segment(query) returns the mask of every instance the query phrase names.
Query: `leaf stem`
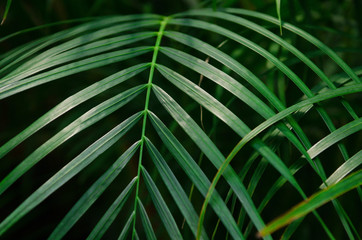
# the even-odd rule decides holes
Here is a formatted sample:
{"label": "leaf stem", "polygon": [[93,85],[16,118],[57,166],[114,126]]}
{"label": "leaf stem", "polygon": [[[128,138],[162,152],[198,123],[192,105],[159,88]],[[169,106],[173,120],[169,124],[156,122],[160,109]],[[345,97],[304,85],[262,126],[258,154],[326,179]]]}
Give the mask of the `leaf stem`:
{"label": "leaf stem", "polygon": [[152,86],[152,84],[157,57],[163,34],[168,21],[169,21],[170,17],[164,17],[162,21],[160,23],[160,27],[157,36],[156,42],[154,48],[153,54],[150,70],[149,77],[147,85],[147,90],[145,102],[145,107],[143,112],[144,116],[143,117],[143,121],[141,137],[141,143],[140,148],[138,168],[137,173],[137,177],[136,194],[134,204],[134,213],[135,213],[133,221],[132,240],[135,238],[136,230],[135,230],[137,215],[136,213],[137,209],[139,190],[140,177],[141,173],[142,161],[143,152],[145,137],[147,118],[148,114],[149,102]]}

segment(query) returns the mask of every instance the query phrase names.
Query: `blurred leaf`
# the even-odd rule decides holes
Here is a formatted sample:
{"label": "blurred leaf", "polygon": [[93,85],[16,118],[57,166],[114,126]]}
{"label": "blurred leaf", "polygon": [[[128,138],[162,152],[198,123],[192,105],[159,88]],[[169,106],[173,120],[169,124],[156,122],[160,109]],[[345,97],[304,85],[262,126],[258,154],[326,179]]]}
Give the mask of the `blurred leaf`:
{"label": "blurred leaf", "polygon": [[341,195],[361,185],[362,183],[362,169],[341,181],[336,184],[332,185],[321,191],[313,195],[304,201],[294,207],[289,211],[280,217],[267,224],[265,228],[258,233],[262,237],[267,236],[280,228],[305,215],[317,208],[321,206],[331,200],[336,198]]}
{"label": "blurred leaf", "polygon": [[2,20],[0,25],[3,25],[7,17],[8,13],[9,12],[12,1],[13,0],[7,0],[6,6],[5,9]]}
{"label": "blurred leaf", "polygon": [[276,0],[276,5],[277,15],[279,20],[280,28],[280,35],[282,35],[282,26],[281,11],[281,0]]}

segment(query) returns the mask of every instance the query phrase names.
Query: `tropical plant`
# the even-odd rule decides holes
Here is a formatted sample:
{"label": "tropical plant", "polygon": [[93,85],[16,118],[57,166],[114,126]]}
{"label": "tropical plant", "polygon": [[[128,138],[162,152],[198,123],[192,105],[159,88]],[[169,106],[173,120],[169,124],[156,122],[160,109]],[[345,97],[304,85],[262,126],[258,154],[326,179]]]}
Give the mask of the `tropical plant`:
{"label": "tropical plant", "polygon": [[[280,20],[269,15],[244,9],[228,8],[223,10],[199,9],[168,16],[145,14],[81,19],[84,23],[25,44],[2,55],[0,61],[0,97],[12,111],[29,104],[33,94],[40,94],[40,104],[48,110],[22,130],[17,127],[19,133],[4,131],[0,153],[3,178],[0,183],[2,218],[0,225],[0,236],[14,239],[18,237],[60,239],[64,237],[86,239],[168,239],[196,238],[201,239],[252,239],[258,234],[266,239],[279,236],[288,239],[302,230],[311,229],[319,237],[360,239],[360,220],[354,208],[360,208],[362,173],[359,167],[362,161],[361,138],[361,67],[351,68],[336,52],[301,28]],[[323,70],[314,57],[328,62],[329,72]],[[310,45],[307,49],[297,49],[297,40]],[[270,221],[293,206],[291,210],[274,221]],[[287,224],[285,231],[270,235]],[[324,211],[316,210],[328,201]]]}

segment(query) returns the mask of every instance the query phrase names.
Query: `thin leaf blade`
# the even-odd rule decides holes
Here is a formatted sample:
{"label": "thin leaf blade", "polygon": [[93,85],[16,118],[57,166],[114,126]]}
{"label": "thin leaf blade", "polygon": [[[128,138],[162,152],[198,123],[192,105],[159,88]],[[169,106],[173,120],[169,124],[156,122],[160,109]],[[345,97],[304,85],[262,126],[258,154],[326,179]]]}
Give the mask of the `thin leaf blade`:
{"label": "thin leaf blade", "polygon": [[34,192],[8,216],[0,223],[0,235],[1,235],[14,224],[30,211],[38,205],[50,195],[74,176],[87,166],[95,159],[112,145],[119,139],[132,127],[133,127],[143,114],[137,113],[124,121],[91,145],[75,158],[59,171],[52,177]]}
{"label": "thin leaf blade", "polygon": [[[117,216],[122,209],[122,208],[129,197],[135,185],[137,180],[137,175],[126,187],[112,204],[105,213],[87,238],[87,240],[96,239],[98,240],[102,238],[105,232],[106,232]],[[58,239],[62,239],[61,238],[56,235]]]}
{"label": "thin leaf blade", "polygon": [[94,203],[119,174],[130,160],[135,153],[139,146],[139,142],[136,142],[116,160],[112,166],[87,190],[72,208],[60,222],[54,230],[49,237],[49,239],[61,239],[74,225]]}
{"label": "thin leaf blade", "polygon": [[331,200],[336,198],[341,195],[361,185],[362,183],[362,169],[334,185],[331,186],[311,196],[311,197],[292,208],[292,209],[280,217],[276,219],[270,223],[261,231],[259,233],[260,236],[265,236],[290,223],[290,222],[303,216]]}
{"label": "thin leaf blade", "polygon": [[142,172],[148,192],[149,192],[156,209],[158,212],[162,221],[164,224],[166,229],[169,234],[170,238],[175,239],[183,239],[181,234],[173,217],[162,196],[157,187],[148,173],[144,167],[142,167]]}

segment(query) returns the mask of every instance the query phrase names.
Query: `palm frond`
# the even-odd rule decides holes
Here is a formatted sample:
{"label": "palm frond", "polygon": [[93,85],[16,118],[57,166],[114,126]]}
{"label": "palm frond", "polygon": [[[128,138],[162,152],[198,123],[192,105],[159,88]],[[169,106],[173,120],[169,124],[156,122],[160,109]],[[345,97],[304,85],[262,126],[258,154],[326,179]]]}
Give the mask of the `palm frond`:
{"label": "palm frond", "polygon": [[[281,22],[280,1],[276,1],[279,19],[261,13],[240,9],[197,9],[169,16],[144,14],[83,19],[86,23],[36,40],[5,53],[0,61],[0,100],[9,100],[46,86],[48,92],[58,82],[77,85],[80,76],[94,76],[81,90],[67,92],[65,99],[54,105],[24,129],[12,134],[0,147],[0,156],[6,172],[0,183],[0,196],[11,198],[18,183],[44,162],[50,161],[53,153],[69,147],[74,152],[62,155],[66,160],[60,169],[51,169],[49,177],[19,204],[0,222],[0,236],[7,236],[31,212],[42,207],[43,203],[97,162],[100,176],[92,178],[87,188],[81,188],[81,196],[46,233],[49,239],[61,239],[70,234],[110,189],[117,189],[112,200],[105,201],[102,212],[82,234],[90,239],[99,239],[110,236],[126,239],[191,238],[214,239],[225,235],[234,239],[248,239],[257,231],[266,239],[272,239],[274,231],[290,223],[282,237],[288,239],[305,223],[304,216],[312,211],[321,229],[332,239],[338,233],[318,208],[329,201],[346,235],[351,238],[358,238],[358,227],[338,197],[355,188],[360,198],[361,173],[358,169],[362,159],[360,147],[349,148],[348,144],[362,129],[358,99],[362,91],[360,67],[355,69],[348,65],[335,51],[307,32],[287,22]],[[325,54],[342,72],[334,78],[285,36],[289,34],[302,38]],[[304,201],[268,225],[270,218],[265,211],[272,201],[276,201],[286,188],[294,204]],[[6,164],[19,147],[24,146],[46,129],[54,125],[60,126],[16,164]],[[334,146],[338,146],[338,166],[331,165],[323,158]],[[341,125],[327,106],[332,101],[338,102],[338,111],[344,115]],[[286,53],[291,63],[282,60],[270,50],[269,45],[275,44]],[[315,75],[312,79],[306,78],[292,65],[297,62]],[[310,119],[319,127],[328,129],[319,131],[318,139],[304,122]],[[284,29],[283,37],[259,22],[277,25]],[[312,183],[307,186],[301,179],[300,172],[306,172]],[[268,81],[276,82],[278,91],[269,87]],[[125,187],[111,187],[118,181],[125,183]],[[207,109],[206,113],[197,113],[198,106]],[[112,150],[117,156],[113,159],[106,154]],[[195,120],[200,114],[204,114],[200,123]],[[195,188],[188,198],[189,185]],[[268,186],[266,192],[259,190],[262,185]],[[277,78],[266,79],[269,74]],[[196,158],[205,159],[198,164]],[[84,141],[77,142],[80,135]],[[84,139],[85,134],[89,134],[89,139]],[[317,193],[318,186],[324,189]],[[286,211],[278,208],[277,213]]]}

